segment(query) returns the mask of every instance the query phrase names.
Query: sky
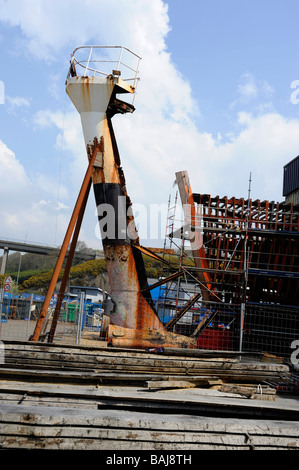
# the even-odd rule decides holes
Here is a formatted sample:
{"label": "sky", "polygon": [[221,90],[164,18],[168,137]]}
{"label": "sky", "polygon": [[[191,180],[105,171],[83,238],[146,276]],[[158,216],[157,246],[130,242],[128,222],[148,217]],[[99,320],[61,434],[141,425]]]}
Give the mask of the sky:
{"label": "sky", "polygon": [[[253,199],[282,201],[283,167],[299,154],[299,43],[298,32],[299,0],[209,0],[63,0],[0,0],[0,238],[60,246],[62,242],[87,165],[86,153],[79,115],[65,93],[65,81],[72,51],[80,45],[123,45],[142,57],[134,114],[113,117],[113,123],[129,193],[139,228],[141,242],[148,246],[163,246],[169,195],[173,198],[176,190],[174,184],[176,171],[188,171],[193,192],[222,196],[247,198],[251,174],[250,194]],[[92,248],[101,248],[94,198],[91,192],[79,238]],[[160,218],[158,227],[157,212]]]}

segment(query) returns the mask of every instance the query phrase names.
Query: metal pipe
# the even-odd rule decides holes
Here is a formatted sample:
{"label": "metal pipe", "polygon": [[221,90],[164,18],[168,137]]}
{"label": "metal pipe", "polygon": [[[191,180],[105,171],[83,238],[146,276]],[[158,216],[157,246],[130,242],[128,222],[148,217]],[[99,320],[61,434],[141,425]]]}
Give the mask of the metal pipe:
{"label": "metal pipe", "polygon": [[80,294],[80,301],[78,318],[77,331],[76,340],[76,344],[79,345],[80,345],[81,341],[81,334],[83,317],[84,309],[85,293],[81,291]]}
{"label": "metal pipe", "polygon": [[121,47],[120,53],[118,61],[116,70],[119,70],[122,58],[123,52],[123,47]]}
{"label": "metal pipe", "polygon": [[33,302],[33,294],[31,294],[29,308],[27,323],[26,330],[26,338],[28,338],[28,334],[30,323],[31,317],[31,313]]}
{"label": "metal pipe", "polygon": [[89,67],[90,57],[91,59],[92,49],[93,49],[92,46],[91,46],[89,55],[87,63],[84,74],[85,77],[87,72],[87,71]]}

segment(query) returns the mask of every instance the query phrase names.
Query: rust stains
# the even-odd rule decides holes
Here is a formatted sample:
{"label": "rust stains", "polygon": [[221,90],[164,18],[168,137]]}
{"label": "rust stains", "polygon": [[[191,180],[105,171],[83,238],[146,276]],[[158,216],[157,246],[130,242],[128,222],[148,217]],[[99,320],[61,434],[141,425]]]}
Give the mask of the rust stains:
{"label": "rust stains", "polygon": [[164,327],[157,315],[141,292],[134,257],[132,245],[117,245],[115,246],[105,246],[104,249],[110,285],[110,293],[116,305],[115,309],[110,315],[111,323],[108,332],[108,339],[111,344],[126,347],[158,347],[162,346],[185,347],[195,347],[195,340],[190,338],[168,332]]}
{"label": "rust stains", "polygon": [[105,182],[104,171],[103,172],[104,162],[104,154],[105,156],[104,147],[104,139],[102,135],[99,141],[96,136],[93,140],[93,144],[87,144],[87,154],[89,162],[94,156],[95,164],[93,170],[92,179],[94,184],[98,182]]}
{"label": "rust stains", "polygon": [[102,121],[102,135],[99,142],[96,137],[92,146],[88,146],[87,152],[90,154],[94,149],[101,154],[101,165],[97,164],[93,176],[93,184],[102,183],[111,183],[120,184],[121,178],[117,162],[115,156],[115,150],[107,118]]}
{"label": "rust stains", "polygon": [[93,143],[94,144],[88,144],[87,147],[87,155],[89,160],[91,160],[91,159],[94,154],[94,152],[98,151],[102,153],[104,153],[104,141],[103,136],[101,136],[99,141],[97,137],[94,138]]}
{"label": "rust stains", "polygon": [[82,94],[84,105],[84,109],[88,110],[86,111],[91,111],[91,105],[90,86],[90,82],[89,77],[81,77],[82,89]]}

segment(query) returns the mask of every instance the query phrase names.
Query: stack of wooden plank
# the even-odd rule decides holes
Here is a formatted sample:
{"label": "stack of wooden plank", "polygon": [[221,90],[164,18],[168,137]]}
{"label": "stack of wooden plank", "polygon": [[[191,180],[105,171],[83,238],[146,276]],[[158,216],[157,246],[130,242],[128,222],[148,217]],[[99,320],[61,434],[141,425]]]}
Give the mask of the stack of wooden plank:
{"label": "stack of wooden plank", "polygon": [[76,381],[110,383],[116,382],[129,383],[143,383],[147,380],[157,379],[161,381],[161,376],[171,379],[183,378],[194,383],[202,383],[207,379],[217,378],[225,382],[255,384],[266,382],[274,384],[283,381],[287,381],[290,375],[289,368],[286,364],[264,362],[260,360],[240,360],[236,353],[224,354],[199,352],[195,355],[185,355],[185,351],[181,351],[179,356],[176,351],[166,351],[162,353],[158,353],[141,350],[132,350],[109,348],[100,348],[25,342],[4,342],[5,360],[0,369],[0,379],[9,376],[38,378],[38,381],[51,379],[58,381]]}
{"label": "stack of wooden plank", "polygon": [[[162,450],[188,451],[197,450],[299,449],[299,405],[269,398],[275,396],[275,390],[268,385],[288,380],[290,373],[288,366],[280,362],[264,362],[258,358],[240,357],[233,353],[218,353],[203,351],[192,352],[168,350],[159,353],[139,350],[132,350],[11,341],[4,344],[4,361],[0,367],[0,448],[11,449],[42,449]],[[257,396],[269,397],[261,402]]]}

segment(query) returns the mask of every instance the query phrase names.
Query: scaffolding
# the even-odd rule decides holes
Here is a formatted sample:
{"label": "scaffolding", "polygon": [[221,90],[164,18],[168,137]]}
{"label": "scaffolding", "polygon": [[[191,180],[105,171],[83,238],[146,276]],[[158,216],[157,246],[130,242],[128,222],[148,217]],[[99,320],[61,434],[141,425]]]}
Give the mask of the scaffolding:
{"label": "scaffolding", "polygon": [[[168,330],[192,336],[197,339],[197,346],[205,349],[251,351],[264,351],[275,354],[290,355],[292,341],[299,338],[299,318],[298,295],[299,280],[298,263],[299,207],[292,204],[237,198],[219,197],[206,194],[192,193],[192,206],[188,198],[190,218],[182,208],[185,201],[181,196],[181,208],[178,202],[177,191],[173,200],[169,197],[163,260],[160,279],[166,281],[160,286],[157,308],[160,319]],[[190,239],[196,232],[203,245],[195,247]],[[198,273],[204,273],[209,283],[209,289],[204,284]]]}

